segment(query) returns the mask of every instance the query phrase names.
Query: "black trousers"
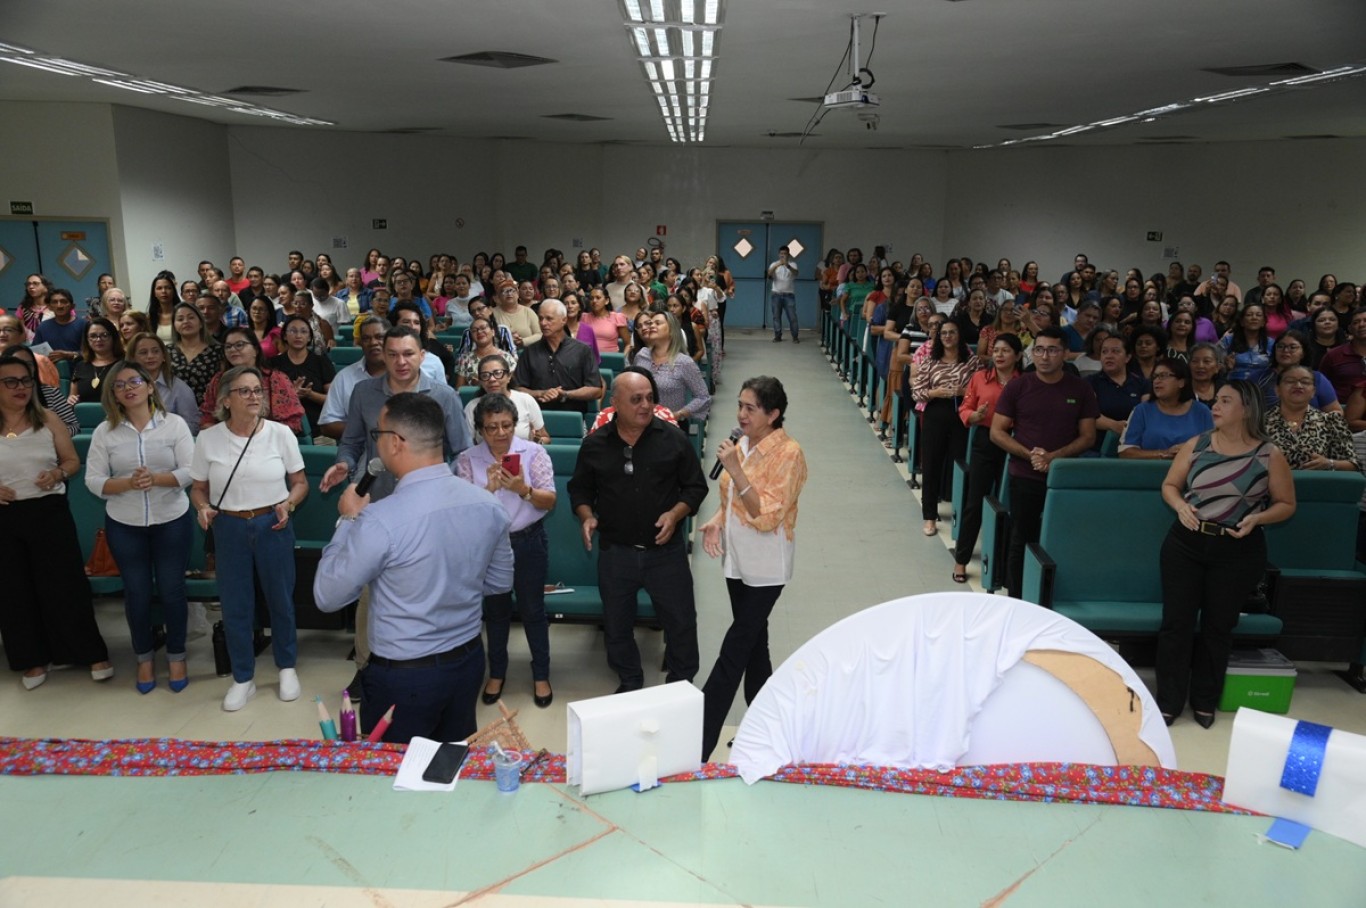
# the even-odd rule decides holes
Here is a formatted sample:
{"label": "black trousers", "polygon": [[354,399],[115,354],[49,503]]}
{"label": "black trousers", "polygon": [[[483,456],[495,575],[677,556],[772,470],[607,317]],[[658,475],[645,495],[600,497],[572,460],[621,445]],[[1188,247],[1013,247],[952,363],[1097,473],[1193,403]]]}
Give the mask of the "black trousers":
{"label": "black trousers", "polygon": [[0,509],[0,551],[5,555],[5,591],[0,601],[0,632],[11,671],[24,671],[54,663],[88,666],[108,660],[108,653],[93,612],[92,593],[86,574],[77,532],[65,495],[50,495],[14,501]]}
{"label": "black trousers", "polygon": [[923,447],[922,464],[923,473],[921,499],[922,503],[922,520],[937,520],[941,492],[945,490],[944,477],[954,460],[962,456],[965,449],[967,432],[960,419],[953,399],[937,398],[928,402],[922,416],[921,442]]}
{"label": "black trousers", "polygon": [[704,712],[702,760],[706,761],[717,745],[722,727],[743,677],[745,702],[749,705],[772,673],[768,642],[768,618],[784,586],[748,586],[742,580],[726,578],[733,619],[732,624],[725,634],[717,660],[704,686]]}
{"label": "black trousers", "polygon": [[979,427],[975,436],[969,464],[962,511],[958,516],[958,535],[955,548],[955,563],[966,565],[971,558],[979,536],[981,526],[984,498],[996,490],[999,484],[1007,454],[990,440],[989,432]]}
{"label": "black trousers", "polygon": [[1045,481],[1041,481],[1047,474],[1040,473],[1041,480],[1023,479],[1018,476],[1011,477],[1009,511],[1011,526],[1007,565],[1007,589],[1010,596],[1017,599],[1021,597],[1025,547],[1039,540],[1043,512],[1047,488]]}
{"label": "black trousers", "polygon": [[1221,695],[1234,630],[1241,610],[1262,577],[1266,566],[1266,542],[1260,527],[1242,539],[1206,535],[1185,528],[1178,520],[1171,528],[1161,550],[1161,574],[1163,594],[1163,618],[1158,640],[1156,702],[1163,713],[1179,716],[1188,700],[1195,711],[1214,712]]}
{"label": "black trousers", "polygon": [[665,636],[666,682],[682,680],[692,681],[699,668],[699,661],[693,581],[681,525],[665,546],[640,548],[601,541],[598,562],[599,587],[604,609],[603,623],[606,654],[609,665],[628,689],[643,687],[644,677],[640,654],[634,636],[638,591],[643,588],[649,595]]}

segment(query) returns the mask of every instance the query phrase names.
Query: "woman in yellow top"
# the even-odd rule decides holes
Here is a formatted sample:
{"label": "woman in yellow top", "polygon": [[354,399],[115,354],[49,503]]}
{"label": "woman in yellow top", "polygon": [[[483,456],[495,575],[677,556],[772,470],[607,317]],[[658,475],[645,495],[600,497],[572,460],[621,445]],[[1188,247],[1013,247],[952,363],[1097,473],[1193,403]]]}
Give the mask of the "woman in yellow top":
{"label": "woman in yellow top", "polygon": [[776,378],[761,376],[744,381],[739,397],[738,420],[742,435],[737,442],[723,440],[716,455],[726,471],[720,483],[721,503],[715,515],[702,526],[704,550],[713,557],[721,556],[733,615],[716,662],[704,686],[703,761],[710,757],[743,676],[746,703],[750,704],[772,672],[768,643],[767,619],[783,589],[792,576],[798,498],[808,475],[802,448],[782,429],[788,402],[783,386]]}

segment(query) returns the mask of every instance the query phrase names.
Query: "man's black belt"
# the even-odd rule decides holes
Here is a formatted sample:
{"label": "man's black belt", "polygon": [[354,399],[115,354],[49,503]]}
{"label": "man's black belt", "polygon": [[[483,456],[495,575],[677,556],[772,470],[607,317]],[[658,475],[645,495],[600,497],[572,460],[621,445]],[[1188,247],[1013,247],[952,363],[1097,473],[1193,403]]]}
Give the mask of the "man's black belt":
{"label": "man's black belt", "polygon": [[476,636],[470,640],[446,652],[412,659],[390,659],[372,653],[369,659],[369,663],[392,669],[421,668],[432,667],[456,661],[474,650],[481,645],[481,637]]}

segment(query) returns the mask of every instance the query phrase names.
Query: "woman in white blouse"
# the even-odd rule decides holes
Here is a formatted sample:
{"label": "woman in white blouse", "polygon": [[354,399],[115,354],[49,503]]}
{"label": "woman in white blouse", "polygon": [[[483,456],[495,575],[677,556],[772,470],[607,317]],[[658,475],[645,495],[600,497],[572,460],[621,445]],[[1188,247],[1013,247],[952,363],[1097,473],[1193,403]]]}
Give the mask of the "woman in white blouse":
{"label": "woman in white blouse", "polygon": [[[192,516],[184,489],[190,484],[189,469],[195,445],[186,421],[165,409],[152,375],[136,363],[126,361],[115,365],[101,397],[106,420],[95,429],[88,454],[85,481],[91,493],[106,500],[105,535],[123,581],[125,613],[138,666],[136,689],[146,695],[156,687],[151,609],[154,579],[164,612],[170,690],[179,694],[189,683],[186,662],[187,607],[185,577],[193,534]],[[155,335],[142,335],[146,341],[156,342]]]}
{"label": "woman in white blouse", "polygon": [[261,373],[255,366],[236,366],[221,374],[215,425],[199,433],[190,470],[193,483],[190,497],[202,528],[214,530],[221,605],[234,682],[223,701],[224,711],[238,711],[255,695],[253,629],[254,598],[253,575],[259,576],[271,619],[273,656],[279,672],[279,699],[295,701],[301,692],[295,666],[297,655],[293,593],[295,582],[294,537],[291,515],[309,493],[303,460],[294,434],[287,425],[263,417],[264,386]]}

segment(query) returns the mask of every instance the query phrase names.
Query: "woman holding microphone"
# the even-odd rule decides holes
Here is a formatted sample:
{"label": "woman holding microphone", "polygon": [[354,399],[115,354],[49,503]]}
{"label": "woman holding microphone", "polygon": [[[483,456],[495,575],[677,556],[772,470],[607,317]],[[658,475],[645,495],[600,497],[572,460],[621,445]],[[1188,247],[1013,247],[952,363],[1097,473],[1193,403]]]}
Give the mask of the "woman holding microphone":
{"label": "woman holding microphone", "polygon": [[716,454],[725,471],[720,482],[720,505],[715,515],[703,525],[703,547],[710,556],[722,558],[733,617],[716,662],[704,686],[703,761],[710,757],[743,676],[746,704],[751,702],[772,672],[768,646],[767,620],[783,588],[792,576],[798,498],[808,475],[802,448],[782,429],[788,404],[783,386],[776,378],[761,376],[744,381],[739,397],[738,420],[742,435],[737,442],[723,440]]}

